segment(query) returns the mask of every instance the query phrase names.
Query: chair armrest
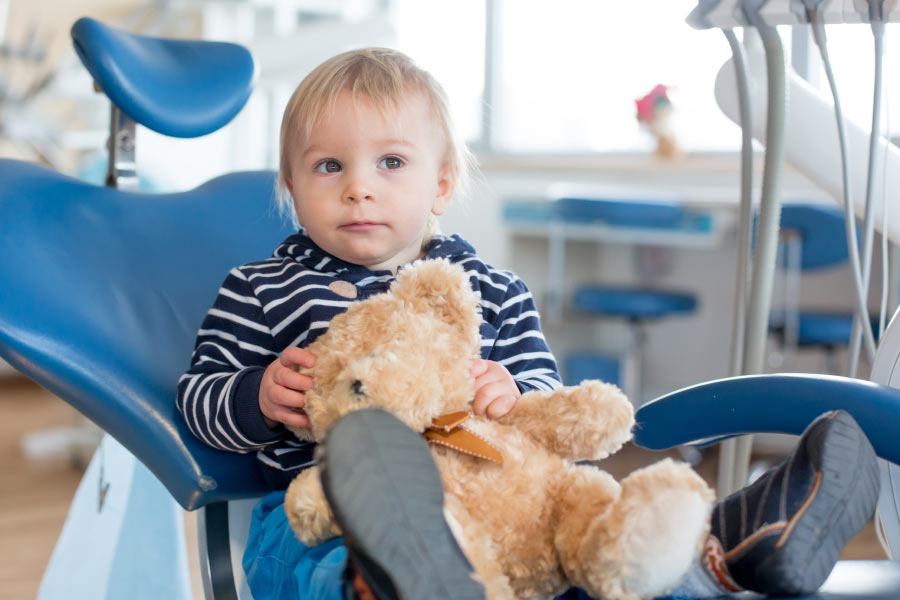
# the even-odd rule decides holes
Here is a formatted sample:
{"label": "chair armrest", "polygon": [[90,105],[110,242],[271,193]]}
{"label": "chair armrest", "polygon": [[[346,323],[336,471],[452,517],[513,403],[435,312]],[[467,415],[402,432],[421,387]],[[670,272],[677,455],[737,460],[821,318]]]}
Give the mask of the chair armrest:
{"label": "chair armrest", "polygon": [[774,374],[733,377],[706,382],[670,393],[643,405],[636,413],[635,443],[648,449],[661,450],[680,445],[705,441],[717,437],[767,432],[774,433],[800,434],[819,415],[830,410],[843,409],[853,416],[868,436],[877,454],[888,461],[900,464],[900,390],[862,380],[836,376],[801,374]]}

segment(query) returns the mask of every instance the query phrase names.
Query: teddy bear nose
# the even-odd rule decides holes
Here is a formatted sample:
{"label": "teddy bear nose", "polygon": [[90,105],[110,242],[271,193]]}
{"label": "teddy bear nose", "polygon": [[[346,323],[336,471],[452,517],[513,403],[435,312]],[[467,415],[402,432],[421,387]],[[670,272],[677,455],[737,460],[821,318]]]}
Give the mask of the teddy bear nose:
{"label": "teddy bear nose", "polygon": [[351,385],[351,390],[354,395],[359,396],[364,396],[365,394],[363,390],[363,386],[361,380],[354,380]]}

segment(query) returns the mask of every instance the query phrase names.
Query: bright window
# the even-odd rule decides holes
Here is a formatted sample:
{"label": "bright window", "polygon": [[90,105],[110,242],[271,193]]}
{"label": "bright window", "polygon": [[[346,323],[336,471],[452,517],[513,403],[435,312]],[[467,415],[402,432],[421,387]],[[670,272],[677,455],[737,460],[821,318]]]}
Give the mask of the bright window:
{"label": "bright window", "polygon": [[451,107],[459,132],[469,141],[481,138],[485,57],[485,0],[458,0],[454,2],[423,2],[419,0],[394,0],[393,6],[397,49],[405,52],[424,68],[431,72],[444,87],[451,101]]}
{"label": "bright window", "polygon": [[495,143],[498,149],[515,152],[601,152],[644,151],[655,146],[655,139],[637,123],[635,101],[660,83],[671,87],[675,135],[682,148],[693,151],[736,150],[740,145],[739,129],[716,107],[713,91],[715,76],[730,55],[728,42],[720,31],[697,31],[685,23],[685,18],[697,3],[692,0],[659,0],[636,2],[595,2],[583,0],[521,0],[503,3],[498,31],[502,50],[499,65],[500,84],[497,101]]}

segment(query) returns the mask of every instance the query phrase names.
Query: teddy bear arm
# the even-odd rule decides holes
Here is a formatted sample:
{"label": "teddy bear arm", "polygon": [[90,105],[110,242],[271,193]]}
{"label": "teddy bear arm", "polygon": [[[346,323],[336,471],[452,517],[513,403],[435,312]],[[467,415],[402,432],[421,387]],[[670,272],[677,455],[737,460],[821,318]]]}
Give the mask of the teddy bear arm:
{"label": "teddy bear arm", "polygon": [[631,438],[634,421],[634,410],[628,399],[616,386],[598,381],[585,381],[576,386],[567,386],[551,392],[543,391],[524,392],[511,412],[500,419],[501,423],[513,426],[527,435],[540,445],[568,459],[601,459],[615,452]]}
{"label": "teddy bear arm", "polygon": [[341,535],[323,491],[320,480],[318,467],[313,466],[299,473],[289,486],[285,496],[284,507],[289,522],[296,536],[305,544],[309,546],[317,545],[328,539]]}

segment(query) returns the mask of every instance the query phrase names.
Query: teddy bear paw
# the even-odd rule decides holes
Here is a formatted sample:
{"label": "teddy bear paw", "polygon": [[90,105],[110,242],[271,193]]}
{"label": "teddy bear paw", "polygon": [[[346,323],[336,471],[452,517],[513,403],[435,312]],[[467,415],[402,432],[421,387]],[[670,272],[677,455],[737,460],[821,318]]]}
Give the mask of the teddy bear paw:
{"label": "teddy bear paw", "polygon": [[622,483],[622,495],[619,501],[624,509],[623,531],[620,538],[623,548],[622,585],[627,595],[643,598],[657,596],[666,592],[676,585],[688,570],[708,535],[710,513],[713,496],[707,485],[688,465],[666,459],[630,475]]}
{"label": "teddy bear paw", "polygon": [[309,546],[317,545],[328,539],[341,535],[330,508],[326,500],[319,481],[317,468],[313,467],[300,473],[289,486],[285,498],[284,504],[285,512],[292,529],[300,541]]}

